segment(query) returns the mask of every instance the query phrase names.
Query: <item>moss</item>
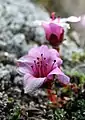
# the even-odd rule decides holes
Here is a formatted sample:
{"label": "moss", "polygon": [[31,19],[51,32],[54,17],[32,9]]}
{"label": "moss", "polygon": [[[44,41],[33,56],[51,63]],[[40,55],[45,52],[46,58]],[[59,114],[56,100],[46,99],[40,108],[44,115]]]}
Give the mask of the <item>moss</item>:
{"label": "moss", "polygon": [[55,111],[55,117],[56,119],[54,120],[85,120],[85,100],[83,99],[76,99],[73,101],[71,101],[68,103],[67,104],[64,108],[57,108]]}
{"label": "moss", "polygon": [[72,52],[72,61],[75,62],[79,62],[77,63],[81,62],[84,62],[85,60],[85,53],[78,53],[74,52],[73,54]]}
{"label": "moss", "polygon": [[10,111],[11,112],[8,118],[8,120],[19,120],[20,113],[20,109],[19,106],[15,106],[12,112]]}
{"label": "moss", "polygon": [[66,72],[67,75],[71,78],[71,82],[75,83],[76,84],[78,88],[78,92],[76,93],[72,91],[70,91],[72,90],[68,88],[70,87],[64,88],[62,88],[61,95],[63,94],[63,95],[68,97],[69,98],[71,99],[61,108],[56,108],[55,113],[55,117],[56,119],[54,120],[85,120],[85,74],[73,71],[74,72]]}
{"label": "moss", "polygon": [[58,109],[55,110],[55,119],[58,120],[67,120],[66,117],[66,111],[63,109],[58,108]]}
{"label": "moss", "polygon": [[76,71],[70,71],[72,72],[66,71],[64,72],[70,77],[71,81],[72,82],[73,82],[79,85],[80,84],[84,84],[85,82],[85,74],[84,73],[80,73]]}

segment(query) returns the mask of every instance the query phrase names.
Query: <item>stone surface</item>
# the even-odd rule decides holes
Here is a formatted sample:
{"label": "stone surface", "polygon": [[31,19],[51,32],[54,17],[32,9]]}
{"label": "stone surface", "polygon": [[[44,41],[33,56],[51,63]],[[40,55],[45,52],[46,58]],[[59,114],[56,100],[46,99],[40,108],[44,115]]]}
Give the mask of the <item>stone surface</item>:
{"label": "stone surface", "polygon": [[[38,19],[44,20],[48,18],[48,14],[43,10],[41,10],[38,6],[34,5],[28,0],[21,0],[20,2],[16,0],[15,1],[11,0],[1,0],[0,3],[0,34],[0,49],[8,52],[15,53],[16,53],[17,56],[19,56],[23,54],[28,51],[29,46],[29,42],[33,41],[37,41],[39,42],[43,41],[45,37],[43,37],[43,30],[42,28],[37,26],[35,29],[33,25],[32,24],[33,22]],[[37,13],[39,14],[36,14]]]}

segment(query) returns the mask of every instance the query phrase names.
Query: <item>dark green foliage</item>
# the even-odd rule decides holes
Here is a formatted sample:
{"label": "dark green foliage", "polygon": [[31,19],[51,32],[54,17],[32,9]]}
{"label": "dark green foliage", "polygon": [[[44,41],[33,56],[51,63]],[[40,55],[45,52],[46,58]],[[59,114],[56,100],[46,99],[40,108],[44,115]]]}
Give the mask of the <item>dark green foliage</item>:
{"label": "dark green foliage", "polygon": [[83,99],[77,99],[74,101],[69,103],[71,104],[68,104],[68,107],[66,109],[68,117],[69,120],[85,120],[85,100]]}
{"label": "dark green foliage", "polygon": [[55,117],[56,119],[54,120],[85,120],[85,75],[77,72],[66,72],[66,74],[70,76],[71,80],[71,82],[74,82],[77,86],[78,88],[78,92],[76,93],[71,91],[71,88],[70,90],[70,94],[68,94],[69,89],[68,88],[64,90],[63,88],[62,94],[63,92],[66,96],[67,94],[70,99],[70,101],[69,101],[61,108],[56,108],[55,113]]}
{"label": "dark green foliage", "polygon": [[71,101],[68,103],[67,104],[65,107],[60,109],[61,108],[56,109],[55,113],[56,119],[57,120],[85,120],[85,100],[83,99],[77,99],[73,101]]}
{"label": "dark green foliage", "polygon": [[77,85],[82,84],[84,84],[85,82],[85,74],[84,73],[80,73],[76,71],[71,72],[73,71],[69,72],[66,72],[66,73],[70,78],[72,83],[73,82],[77,84]]}
{"label": "dark green foliage", "polygon": [[66,111],[63,109],[58,108],[58,109],[55,110],[55,118],[53,119],[58,120],[67,120],[66,117]]}
{"label": "dark green foliage", "polygon": [[20,108],[17,106],[16,105],[12,113],[10,114],[8,119],[11,120],[19,120],[20,112]]}
{"label": "dark green foliage", "polygon": [[72,55],[72,61],[75,62],[80,63],[81,62],[85,62],[85,53],[78,53],[74,52]]}

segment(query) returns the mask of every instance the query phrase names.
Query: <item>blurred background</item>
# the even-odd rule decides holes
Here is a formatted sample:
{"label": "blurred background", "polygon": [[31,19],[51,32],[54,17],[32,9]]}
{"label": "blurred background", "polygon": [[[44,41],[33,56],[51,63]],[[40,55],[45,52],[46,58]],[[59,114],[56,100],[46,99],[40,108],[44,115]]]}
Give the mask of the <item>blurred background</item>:
{"label": "blurred background", "polygon": [[[83,16],[85,13],[85,1],[84,0],[80,1],[82,0],[74,0],[76,1],[72,0],[62,0],[64,1],[60,0],[45,0],[47,1],[43,0],[33,0],[35,1],[40,5],[46,9],[49,15],[52,11],[55,11],[57,16],[65,17],[74,16],[72,15],[77,16]],[[78,35],[77,36],[82,40],[77,41],[79,40],[76,41],[80,44],[80,46],[84,47],[85,43],[85,41],[84,43],[85,39],[83,38],[85,38],[84,34],[85,30],[85,26],[84,26],[80,24],[74,25],[76,24],[72,25],[72,28],[78,32]],[[76,33],[71,34],[75,37],[76,40]]]}
{"label": "blurred background", "polygon": [[[34,120],[48,120],[53,119],[53,117],[52,110],[47,108],[46,106],[47,104],[46,95],[44,91],[39,91],[32,97],[23,93],[23,86],[22,82],[23,78],[22,77],[18,75],[15,64],[17,59],[29,51],[30,48],[43,44],[46,42],[45,35],[43,28],[39,26],[33,26],[33,22],[36,20],[49,20],[49,19],[51,12],[55,11],[56,12],[56,16],[67,17],[75,15],[76,16],[84,16],[85,12],[85,0],[0,0],[0,119],[3,120]],[[78,73],[77,75],[84,73],[85,73],[85,24],[83,19],[83,22],[75,23],[71,23],[71,28],[68,32],[66,39],[60,47],[61,49],[61,55],[64,62],[62,69],[66,72],[71,72],[77,71]],[[85,80],[84,76],[80,78],[80,76],[77,76],[79,81],[81,79]],[[76,81],[76,77],[73,77],[73,81],[75,79]],[[62,119],[62,120],[66,120],[67,119],[63,119],[64,117]],[[64,111],[63,113],[62,113],[64,116]]]}

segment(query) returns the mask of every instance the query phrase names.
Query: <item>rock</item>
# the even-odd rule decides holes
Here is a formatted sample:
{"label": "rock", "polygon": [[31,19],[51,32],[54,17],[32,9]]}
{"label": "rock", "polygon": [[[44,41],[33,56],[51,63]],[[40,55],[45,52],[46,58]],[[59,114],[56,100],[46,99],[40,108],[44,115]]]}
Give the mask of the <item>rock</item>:
{"label": "rock", "polygon": [[35,41],[39,43],[43,44],[48,42],[45,37],[45,33],[43,28],[42,27],[38,27],[34,30],[36,30],[35,37]]}
{"label": "rock", "polygon": [[[43,36],[44,35],[43,30],[42,28],[37,26],[35,29],[32,23],[33,22],[38,19],[45,20],[48,18],[48,14],[43,10],[29,1],[30,0],[21,0],[21,2],[20,2],[16,0],[15,1],[11,0],[1,0],[0,3],[0,47],[1,45],[0,49],[12,53],[16,53],[17,56],[19,56],[23,54],[28,51],[29,47],[29,44],[27,44],[31,41],[37,41],[41,44],[44,39]],[[39,14],[36,14],[37,13]],[[38,32],[39,31],[41,32]]]}
{"label": "rock", "polygon": [[16,54],[17,52],[17,56],[21,55],[26,51],[28,50],[28,47],[26,43],[24,34],[18,33],[20,34],[13,35],[15,36],[11,39],[12,40],[8,42],[7,49],[8,52]]}
{"label": "rock", "polygon": [[4,65],[9,64],[15,64],[16,62],[16,55],[15,54],[11,54],[7,52],[0,52],[0,63],[1,61]]}
{"label": "rock", "polygon": [[60,50],[61,56],[64,56],[62,57],[69,59],[67,60],[72,60],[72,53],[74,52],[78,53],[82,53],[83,52],[84,54],[84,50],[83,49],[78,47],[74,41],[72,41],[68,36],[64,42],[63,40],[63,44],[60,46]]}
{"label": "rock", "polygon": [[79,35],[76,31],[72,31],[69,35],[69,36],[74,43],[79,47],[80,47],[80,41],[81,43],[79,36]]}
{"label": "rock", "polygon": [[10,72],[8,71],[3,67],[4,68],[0,68],[0,79],[5,79],[9,80],[10,78]]}
{"label": "rock", "polygon": [[17,76],[16,76],[14,80],[14,84],[18,86],[19,86],[23,87],[22,86],[23,82],[22,84],[23,80],[23,77]]}
{"label": "rock", "polygon": [[76,71],[82,74],[85,74],[85,64],[81,64],[76,66],[70,71],[75,72],[76,72]]}
{"label": "rock", "polygon": [[7,71],[4,67],[0,69],[0,81],[1,79],[0,85],[0,89],[1,91],[4,90],[8,89],[11,85],[10,76],[11,78],[10,73],[11,72]]}
{"label": "rock", "polygon": [[0,41],[0,49],[3,50],[4,50],[6,46],[6,42],[5,42],[1,40]]}
{"label": "rock", "polygon": [[4,94],[0,92],[0,100],[2,97],[3,95]]}

